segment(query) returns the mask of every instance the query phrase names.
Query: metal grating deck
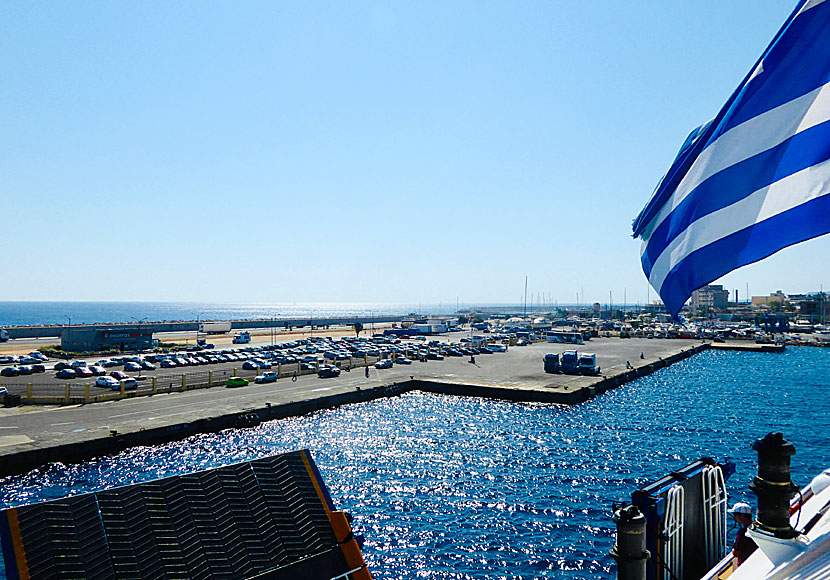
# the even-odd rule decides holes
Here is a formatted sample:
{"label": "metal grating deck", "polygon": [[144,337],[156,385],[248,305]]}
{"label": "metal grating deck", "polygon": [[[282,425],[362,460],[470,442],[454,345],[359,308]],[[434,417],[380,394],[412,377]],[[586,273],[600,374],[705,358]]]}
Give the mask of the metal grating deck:
{"label": "metal grating deck", "polygon": [[8,578],[75,580],[81,578],[93,580],[209,579],[286,578],[301,574],[305,580],[328,580],[349,570],[328,518],[328,498],[307,451],[298,451],[249,462],[2,511],[0,530]]}

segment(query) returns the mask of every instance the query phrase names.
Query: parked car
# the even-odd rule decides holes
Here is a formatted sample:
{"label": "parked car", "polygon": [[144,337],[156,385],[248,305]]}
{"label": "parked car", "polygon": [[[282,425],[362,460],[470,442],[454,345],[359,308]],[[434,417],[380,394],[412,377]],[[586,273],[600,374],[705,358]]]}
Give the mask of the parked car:
{"label": "parked car", "polygon": [[59,361],[54,367],[55,370],[58,371],[66,369],[71,368],[70,364],[64,361]]}
{"label": "parked car", "polygon": [[127,390],[136,390],[138,386],[138,383],[136,379],[131,377],[126,378],[120,381],[120,386]]}
{"label": "parked car", "polygon": [[156,366],[152,363],[148,361],[144,360],[142,360],[140,364],[141,369],[144,370],[155,370]]}
{"label": "parked car", "polygon": [[243,378],[239,377],[232,377],[226,380],[225,386],[229,388],[242,387],[249,385],[249,381]]}
{"label": "parked car", "polygon": [[120,371],[113,371],[110,373],[110,377],[111,376],[118,380],[122,380],[130,377],[127,375],[127,373]]}
{"label": "parked car", "polygon": [[426,356],[428,360],[444,360],[444,356],[433,350],[430,350],[427,354]]}
{"label": "parked car", "polygon": [[4,395],[9,394],[9,392],[7,388],[3,386],[0,386],[0,395]]}
{"label": "parked car", "polygon": [[78,367],[74,369],[77,377],[85,377],[83,378],[94,376],[92,371],[87,367]]}
{"label": "parked car", "polygon": [[406,357],[402,356],[399,356],[395,358],[394,362],[397,364],[409,365],[412,364],[412,360]]}
{"label": "parked car", "polygon": [[114,389],[120,389],[120,382],[114,378],[109,376],[99,376],[95,382],[95,386],[100,387]]}
{"label": "parked car", "polygon": [[242,366],[243,371],[244,370],[258,370],[259,368],[258,364],[252,361],[245,361]]}
{"label": "parked car", "polygon": [[174,368],[179,365],[173,360],[171,359],[162,359],[160,363],[160,367],[163,368]]}
{"label": "parked car", "polygon": [[17,367],[19,376],[20,375],[28,375],[32,374],[32,370],[30,366],[26,365],[22,365]]}
{"label": "parked car", "polygon": [[141,365],[136,362],[128,361],[124,363],[124,371],[134,372],[136,371],[140,371],[141,369]]}
{"label": "parked car", "polygon": [[324,366],[318,369],[317,374],[319,378],[331,378],[338,377],[341,372],[339,368],[331,366]]}
{"label": "parked car", "polygon": [[44,373],[46,369],[44,365],[42,364],[36,364],[31,366],[32,372],[35,373]]}
{"label": "parked car", "polygon": [[63,379],[71,379],[76,378],[76,373],[73,369],[69,368],[64,368],[59,370],[56,374],[56,378]]}
{"label": "parked car", "polygon": [[374,366],[378,369],[387,369],[392,368],[394,363],[391,359],[384,359],[376,362]]}
{"label": "parked car", "polygon": [[88,366],[86,361],[78,360],[76,360],[71,363],[71,368],[77,368],[86,367]]}
{"label": "parked car", "polygon": [[258,384],[270,383],[277,381],[277,376],[276,372],[265,372],[255,377],[254,382]]}
{"label": "parked car", "polygon": [[[12,366],[10,367],[5,367],[0,371],[0,375],[7,377],[14,377],[19,375],[19,368]],[[73,375],[74,377],[74,372]]]}
{"label": "parked car", "polygon": [[88,367],[94,376],[101,376],[106,375],[107,372],[105,368],[101,366],[97,365],[93,365],[93,366]]}

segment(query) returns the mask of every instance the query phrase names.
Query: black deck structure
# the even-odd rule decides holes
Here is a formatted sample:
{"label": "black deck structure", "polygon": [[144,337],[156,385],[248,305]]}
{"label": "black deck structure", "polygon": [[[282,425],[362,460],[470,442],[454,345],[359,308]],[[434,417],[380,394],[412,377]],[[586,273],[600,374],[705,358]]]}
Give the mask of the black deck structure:
{"label": "black deck structure", "polygon": [[[214,469],[4,510],[0,516],[0,531],[8,579],[110,580],[133,579],[281,579],[328,580],[354,571],[354,561],[350,566],[344,544],[354,541],[349,529],[348,540],[338,539],[332,524],[332,502],[308,451],[302,450]],[[364,564],[362,573],[353,577],[369,577]]]}

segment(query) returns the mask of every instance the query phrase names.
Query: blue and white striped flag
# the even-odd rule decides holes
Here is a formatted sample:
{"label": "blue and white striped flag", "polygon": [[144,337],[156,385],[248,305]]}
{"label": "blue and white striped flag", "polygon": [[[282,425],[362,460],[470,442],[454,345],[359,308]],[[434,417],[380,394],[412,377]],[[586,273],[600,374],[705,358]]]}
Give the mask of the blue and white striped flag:
{"label": "blue and white striped flag", "polygon": [[649,202],[633,223],[634,236],[643,238],[642,265],[649,282],[657,290],[670,313],[675,317],[694,290],[741,266],[756,262],[786,247],[830,232],[830,0],[802,0],[753,68],[713,120],[691,133]]}

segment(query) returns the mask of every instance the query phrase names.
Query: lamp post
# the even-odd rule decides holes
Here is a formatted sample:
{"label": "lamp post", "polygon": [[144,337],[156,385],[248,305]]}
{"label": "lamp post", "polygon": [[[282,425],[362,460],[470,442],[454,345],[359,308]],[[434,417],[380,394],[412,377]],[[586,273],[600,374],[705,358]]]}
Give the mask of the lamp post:
{"label": "lamp post", "polygon": [[149,317],[145,317],[141,319],[139,319],[135,317],[131,317],[131,319],[137,322],[138,328],[139,340],[141,340],[141,332],[140,327],[141,323],[147,321]]}
{"label": "lamp post", "polygon": [[198,346],[199,342],[200,317],[201,317],[202,312],[198,312],[200,313],[196,313],[196,320],[197,326],[196,324],[195,339],[195,345]]}
{"label": "lamp post", "polygon": [[[71,316],[67,315],[63,316],[68,319],[67,336],[67,341],[68,343],[71,339]],[[61,344],[61,347],[63,347],[63,344]]]}

